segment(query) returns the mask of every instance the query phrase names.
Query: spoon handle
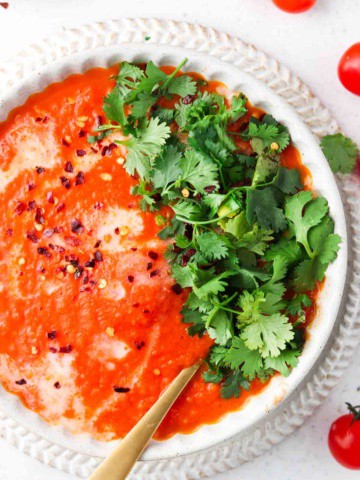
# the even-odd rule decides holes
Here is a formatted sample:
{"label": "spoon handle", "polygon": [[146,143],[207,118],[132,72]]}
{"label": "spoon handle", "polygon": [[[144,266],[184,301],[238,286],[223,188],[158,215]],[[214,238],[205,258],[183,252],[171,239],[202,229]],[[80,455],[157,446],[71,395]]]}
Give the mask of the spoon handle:
{"label": "spoon handle", "polygon": [[99,466],[90,476],[87,480],[123,480],[127,477],[135,463],[143,452],[147,444],[157,429],[159,425],[175,401],[199,368],[199,363],[184,369],[180,373],[167,388],[156,402],[113,451]]}

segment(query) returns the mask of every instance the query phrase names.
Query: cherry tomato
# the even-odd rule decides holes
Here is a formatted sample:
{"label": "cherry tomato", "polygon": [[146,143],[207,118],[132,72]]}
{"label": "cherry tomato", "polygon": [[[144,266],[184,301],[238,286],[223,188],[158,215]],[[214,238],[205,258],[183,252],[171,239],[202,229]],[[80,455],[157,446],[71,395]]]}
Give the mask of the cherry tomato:
{"label": "cherry tomato", "polygon": [[289,13],[301,13],[306,11],[312,8],[315,4],[317,0],[272,0],[275,5],[282,10]]}
{"label": "cherry tomato", "polygon": [[355,94],[360,96],[360,42],[350,47],[341,58],[338,69],[338,73],[340,80],[346,89]]}
{"label": "cherry tomato", "polygon": [[331,426],[328,437],[328,444],[333,457],[342,465],[348,468],[357,470],[360,469],[360,406],[354,407],[347,403],[350,413],[342,416],[335,420]]}

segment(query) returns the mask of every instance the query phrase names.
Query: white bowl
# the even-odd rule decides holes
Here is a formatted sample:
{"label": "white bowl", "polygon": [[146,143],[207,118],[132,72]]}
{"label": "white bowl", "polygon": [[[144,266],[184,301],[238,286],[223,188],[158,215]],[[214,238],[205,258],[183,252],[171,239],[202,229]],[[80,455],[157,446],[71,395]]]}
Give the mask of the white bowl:
{"label": "white bowl", "polygon": [[[289,105],[264,84],[226,62],[194,50],[161,45],[133,43],[116,46],[112,45],[82,52],[63,59],[51,62],[41,71],[29,75],[0,96],[0,120],[5,119],[9,111],[25,101],[30,94],[41,91],[51,83],[63,80],[70,74],[83,72],[93,67],[108,66],[123,60],[139,62],[151,60],[160,65],[177,65],[185,56],[189,58],[185,70],[196,71],[202,74],[208,79],[216,79],[225,83],[231,90],[244,92],[253,104],[262,108],[288,127],[294,143],[302,155],[303,163],[311,170],[315,192],[326,197],[329,203],[331,215],[335,222],[335,231],[343,238],[337,258],[327,270],[325,285],[318,299],[318,313],[308,330],[309,335],[298,365],[287,378],[276,376],[261,393],[251,398],[241,410],[228,414],[218,423],[201,427],[196,432],[187,435],[179,434],[163,442],[151,442],[143,457],[144,460],[152,460],[163,459],[200,451],[225,441],[253,426],[267,415],[295,390],[317,361],[331,333],[340,305],[346,276],[347,254],[347,237],[344,211],[339,192],[332,173],[315,139],[308,129]],[[0,407],[2,411],[16,419],[21,425],[52,443],[91,456],[104,456],[112,449],[112,443],[98,442],[86,435],[77,436],[70,434],[60,426],[49,426],[39,416],[25,408],[15,396],[1,390]]]}

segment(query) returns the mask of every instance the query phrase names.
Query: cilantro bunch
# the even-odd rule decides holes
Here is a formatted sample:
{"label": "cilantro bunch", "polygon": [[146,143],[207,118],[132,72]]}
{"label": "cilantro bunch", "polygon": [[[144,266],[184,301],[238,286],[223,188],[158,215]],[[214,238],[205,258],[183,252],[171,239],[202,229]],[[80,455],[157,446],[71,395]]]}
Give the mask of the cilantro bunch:
{"label": "cilantro bunch", "polygon": [[[208,369],[204,374],[205,382],[221,383],[221,395],[225,398],[238,397],[242,389],[248,389],[252,379],[268,380],[276,371],[286,376],[297,363],[304,341],[305,308],[312,305],[308,292],[324,279],[327,267],[336,257],[341,237],[336,235],[326,199],[304,190],[298,170],[281,167],[279,154],[290,144],[289,130],[269,115],[248,118],[247,98],[241,94],[233,96],[230,102],[221,95],[207,92],[204,83],[179,72],[185,61],[169,76],[150,62],[143,68],[125,62],[121,64],[115,87],[104,99],[104,111],[108,120],[89,141],[98,141],[119,130],[129,138],[117,142],[125,146],[128,151],[124,167],[129,174],[138,176],[138,184],[132,192],[141,196],[140,206],[145,210],[158,211],[164,206],[172,207],[173,216],[156,215],[157,223],[163,227],[158,236],[170,242],[166,254],[174,281],[183,288],[189,288],[189,295],[182,311],[183,321],[189,325],[188,335],[208,335],[215,341],[207,359]],[[164,107],[163,99],[168,100],[168,108]]]}

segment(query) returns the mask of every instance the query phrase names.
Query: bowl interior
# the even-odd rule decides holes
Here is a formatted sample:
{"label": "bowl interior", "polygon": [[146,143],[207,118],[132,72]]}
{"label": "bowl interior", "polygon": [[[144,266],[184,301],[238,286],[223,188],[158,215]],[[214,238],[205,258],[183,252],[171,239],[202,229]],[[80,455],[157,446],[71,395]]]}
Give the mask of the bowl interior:
{"label": "bowl interior", "polygon": [[[184,70],[199,72],[209,79],[222,80],[232,91],[241,91],[248,96],[252,104],[261,107],[289,128],[294,143],[302,155],[303,163],[311,170],[315,191],[326,197],[329,203],[331,215],[335,221],[335,231],[343,238],[337,260],[331,264],[327,272],[325,285],[318,300],[318,314],[309,329],[308,339],[298,365],[287,378],[276,376],[260,394],[251,398],[241,410],[228,414],[218,423],[204,426],[189,435],[178,434],[164,442],[151,442],[143,456],[143,460],[157,460],[196,452],[218,444],[252,427],[297,389],[320,355],[331,333],[340,306],[346,275],[347,249],[347,240],[344,210],[334,177],[314,137],[289,105],[262,83],[230,64],[213,57],[191,50],[148,44],[123,44],[117,47],[101,48],[77,54],[49,64],[43,71],[35,73],[19,82],[8,91],[0,94],[0,120],[4,120],[11,109],[21,104],[33,93],[41,91],[49,84],[62,80],[71,74],[83,72],[93,67],[106,67],[123,60],[139,62],[151,60],[160,65],[176,65],[185,57],[190,58]],[[25,408],[18,399],[1,388],[0,407],[3,411],[13,417],[27,429],[41,435],[50,442],[93,456],[103,456],[110,452],[113,443],[98,442],[86,435],[72,435],[60,426],[49,426],[39,416]]]}

